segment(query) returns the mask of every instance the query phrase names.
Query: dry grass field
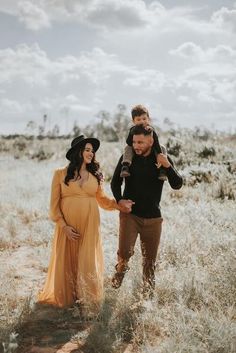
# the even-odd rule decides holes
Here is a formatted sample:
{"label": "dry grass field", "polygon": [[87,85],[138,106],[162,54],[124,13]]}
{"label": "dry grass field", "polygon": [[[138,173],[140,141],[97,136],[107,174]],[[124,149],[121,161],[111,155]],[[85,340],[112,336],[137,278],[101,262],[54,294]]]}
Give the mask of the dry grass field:
{"label": "dry grass field", "polygon": [[[236,312],[235,308],[236,288],[236,255],[235,250],[236,216],[236,137],[219,134],[197,134],[192,131],[165,133],[163,140],[185,181],[183,188],[173,192],[166,182],[161,203],[164,221],[156,275],[156,287],[154,299],[140,302],[139,294],[141,267],[139,244],[131,261],[131,269],[128,273],[121,288],[117,291],[111,288],[109,281],[115,266],[118,228],[118,212],[101,211],[101,228],[106,265],[105,292],[104,305],[99,319],[86,324],[76,322],[71,329],[70,320],[79,319],[74,309],[58,313],[58,322],[63,322],[65,332],[68,326],[68,335],[59,343],[74,342],[83,342],[83,352],[102,353],[131,351],[141,353],[236,353]],[[70,142],[62,139],[52,140],[26,140],[22,136],[13,140],[0,139],[0,209],[1,213],[0,232],[0,337],[1,345],[0,352],[57,352],[50,349],[50,340],[38,342],[38,351],[33,350],[34,342],[35,328],[28,326],[35,309],[34,303],[37,292],[43,284],[46,274],[54,225],[48,220],[48,210],[51,178],[54,169],[65,164],[64,153]],[[104,142],[97,156],[106,177],[106,191],[110,194],[109,180],[122,150],[122,143],[108,143]],[[22,348],[26,327],[31,340],[27,348]]]}

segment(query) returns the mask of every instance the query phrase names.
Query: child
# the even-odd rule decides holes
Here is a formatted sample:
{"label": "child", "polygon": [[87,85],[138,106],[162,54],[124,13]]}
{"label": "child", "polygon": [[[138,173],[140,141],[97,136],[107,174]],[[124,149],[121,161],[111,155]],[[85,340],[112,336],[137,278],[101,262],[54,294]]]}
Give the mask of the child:
{"label": "child", "polygon": [[[156,133],[153,128],[149,125],[150,123],[150,119],[148,110],[143,106],[141,105],[137,105],[132,108],[131,113],[132,118],[134,125],[140,125],[142,124],[145,128],[150,129],[152,129],[153,133],[154,145],[154,150],[156,154],[156,158],[157,157],[159,153],[164,153],[166,154],[165,148],[160,146],[157,134]],[[132,142],[133,137],[132,134],[132,129],[133,127],[130,128],[129,134],[126,141],[127,144],[125,148],[123,156],[121,173],[120,175],[122,178],[130,176],[129,168],[132,162],[133,155]],[[165,168],[158,165],[160,165],[157,160],[157,165],[159,169],[159,174],[158,178],[161,180],[167,180]]]}

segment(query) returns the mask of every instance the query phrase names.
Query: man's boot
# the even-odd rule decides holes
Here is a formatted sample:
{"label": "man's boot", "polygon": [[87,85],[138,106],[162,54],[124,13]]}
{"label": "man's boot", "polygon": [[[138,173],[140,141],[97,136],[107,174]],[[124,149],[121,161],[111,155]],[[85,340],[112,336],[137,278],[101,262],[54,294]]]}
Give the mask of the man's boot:
{"label": "man's boot", "polygon": [[129,266],[126,265],[128,264],[122,264],[121,266],[119,262],[115,267],[116,269],[116,271],[112,278],[111,283],[112,281],[112,287],[116,289],[117,289],[121,286],[125,273],[129,270]]}

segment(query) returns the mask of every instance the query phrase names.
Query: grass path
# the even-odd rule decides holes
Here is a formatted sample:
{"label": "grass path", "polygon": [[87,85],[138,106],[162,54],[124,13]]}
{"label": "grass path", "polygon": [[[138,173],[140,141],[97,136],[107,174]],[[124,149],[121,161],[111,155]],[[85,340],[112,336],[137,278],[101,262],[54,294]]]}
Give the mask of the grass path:
{"label": "grass path", "polygon": [[81,352],[77,349],[80,345],[78,341],[71,341],[71,337],[79,332],[77,331],[83,332],[88,330],[91,324],[84,322],[83,323],[79,317],[73,317],[72,313],[68,310],[58,309],[46,306],[45,307],[41,306],[36,308],[25,323],[19,328],[20,338],[19,346],[16,353],[41,353]]}
{"label": "grass path", "polygon": [[[98,316],[90,320],[82,318],[78,308],[60,309],[45,305],[35,305],[33,310],[23,324],[17,329],[20,337],[17,350],[14,353],[110,353],[108,352],[130,353],[134,352],[132,343],[132,339],[135,334],[135,323],[137,311],[141,308],[140,303],[126,312],[120,313],[119,322],[112,322],[116,300],[113,295],[113,298],[105,298],[104,304]],[[123,332],[122,340],[116,342],[119,331]]]}

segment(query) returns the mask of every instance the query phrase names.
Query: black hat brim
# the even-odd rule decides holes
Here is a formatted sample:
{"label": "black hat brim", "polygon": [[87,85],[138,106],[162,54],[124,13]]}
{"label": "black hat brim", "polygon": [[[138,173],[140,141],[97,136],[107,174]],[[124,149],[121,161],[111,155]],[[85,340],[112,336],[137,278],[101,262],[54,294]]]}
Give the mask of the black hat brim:
{"label": "black hat brim", "polygon": [[79,141],[67,151],[66,156],[67,159],[70,160],[71,155],[73,151],[79,147],[83,147],[88,143],[90,143],[93,147],[94,152],[95,152],[99,149],[100,145],[100,141],[98,139],[94,138],[90,137],[92,138],[86,138],[80,141]]}

